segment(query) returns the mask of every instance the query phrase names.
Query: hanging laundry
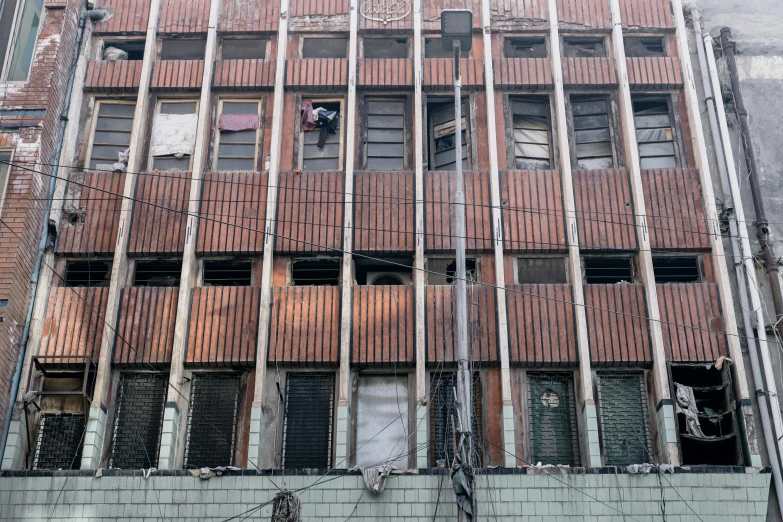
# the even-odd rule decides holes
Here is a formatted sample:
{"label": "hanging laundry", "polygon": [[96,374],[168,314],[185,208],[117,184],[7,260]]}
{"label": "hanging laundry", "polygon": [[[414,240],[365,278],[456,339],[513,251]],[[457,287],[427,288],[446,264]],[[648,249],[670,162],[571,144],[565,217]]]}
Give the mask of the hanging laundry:
{"label": "hanging laundry", "polygon": [[198,116],[194,114],[158,114],[155,118],[152,132],[150,150],[151,156],[175,156],[192,155],[195,149],[196,131]]}
{"label": "hanging laundry", "polygon": [[313,110],[312,102],[309,100],[302,100],[301,108],[300,127],[301,132],[307,131],[315,129],[317,126],[314,115]]}
{"label": "hanging laundry", "polygon": [[221,114],[219,117],[218,127],[220,131],[231,131],[256,130],[259,126],[259,116],[256,114]]}

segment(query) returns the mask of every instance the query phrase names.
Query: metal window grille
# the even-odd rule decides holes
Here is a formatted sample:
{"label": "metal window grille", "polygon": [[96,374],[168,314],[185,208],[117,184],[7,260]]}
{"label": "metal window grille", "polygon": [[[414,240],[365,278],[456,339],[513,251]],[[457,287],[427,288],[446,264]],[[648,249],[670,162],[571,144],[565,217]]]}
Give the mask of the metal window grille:
{"label": "metal window grille", "polygon": [[91,169],[113,171],[113,164],[119,161],[118,153],[129,148],[135,108],[135,104],[122,104],[101,102],[99,108],[89,163]]}
{"label": "metal window grille", "polygon": [[203,268],[203,286],[250,286],[252,281],[252,262],[248,260],[205,260]]}
{"label": "metal window grille", "polygon": [[561,464],[579,466],[579,453],[576,426],[576,414],[573,381],[573,376],[569,373],[543,372],[528,372],[529,433],[531,441],[532,461],[547,464]]}
{"label": "metal window grille", "polygon": [[[258,132],[255,128],[237,131],[220,131],[219,142],[217,154],[217,169],[223,171],[256,171],[256,153],[258,137]],[[231,102],[225,101],[222,105],[222,114],[231,115],[259,115],[259,105],[258,101],[240,102]]]}
{"label": "metal window grille", "polygon": [[233,373],[196,373],[192,380],[191,387],[185,462],[186,468],[195,468],[233,465],[235,432],[238,411],[239,385],[240,375]]}
{"label": "metal window grille", "polygon": [[[452,428],[452,416],[455,429],[458,423],[455,391],[457,384],[457,373],[443,373],[432,377],[430,393],[431,397],[430,409],[430,460],[431,466],[436,467],[438,460],[445,460],[448,468],[454,458],[455,433]],[[475,442],[474,446],[476,461],[480,467],[483,460],[482,395],[481,381],[478,372],[473,377],[472,390],[473,398],[472,431]]]}
{"label": "metal window grille", "polygon": [[49,414],[45,413],[40,416],[33,467],[37,469],[79,469],[81,462],[82,444],[85,427],[84,414]]}
{"label": "metal window grille", "polygon": [[634,115],[640,160],[641,169],[677,168],[677,163],[671,119],[667,100],[649,100],[647,101],[637,101],[633,102]]}
{"label": "metal window grille", "polygon": [[395,100],[368,100],[366,114],[366,170],[404,170],[405,144],[405,103],[402,99]]}
{"label": "metal window grille", "polygon": [[611,137],[608,103],[606,99],[584,98],[572,97],[571,101],[575,144],[578,169],[601,169],[614,167],[613,151]]}
{"label": "metal window grille", "polygon": [[614,284],[622,282],[633,283],[633,274],[631,258],[625,257],[584,257],[584,272],[586,284]]}
{"label": "metal window grille", "polygon": [[598,395],[602,442],[606,465],[619,466],[650,462],[650,437],[648,427],[646,388],[642,372],[598,372]]}
{"label": "metal window grille", "polygon": [[653,267],[656,283],[680,283],[699,282],[700,278],[699,261],[697,256],[682,257],[654,256],[652,260]]}
{"label": "metal window grille", "polygon": [[325,469],[331,466],[332,425],[334,402],[334,373],[289,373],[286,377],[285,416],[283,440],[283,452],[282,467],[286,469]]}
{"label": "metal window grille", "polygon": [[159,446],[161,434],[168,379],[166,375],[147,373],[125,373],[121,377],[118,389],[117,407],[109,461],[109,468],[137,469],[157,467]]}
{"label": "metal window grille", "polygon": [[511,100],[515,162],[517,169],[551,169],[551,150],[550,146],[551,136],[550,111],[548,100],[529,99]]}

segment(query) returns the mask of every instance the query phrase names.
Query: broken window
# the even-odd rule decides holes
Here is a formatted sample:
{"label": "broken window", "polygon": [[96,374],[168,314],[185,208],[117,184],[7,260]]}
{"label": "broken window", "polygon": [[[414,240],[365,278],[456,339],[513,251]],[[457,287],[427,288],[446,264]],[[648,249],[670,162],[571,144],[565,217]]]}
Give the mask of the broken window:
{"label": "broken window", "polygon": [[517,259],[517,275],[519,284],[567,284],[566,259],[563,257],[521,257]]}
{"label": "broken window", "polygon": [[252,282],[252,262],[249,260],[205,260],[203,264],[203,286],[250,286]]}
{"label": "broken window", "polygon": [[404,38],[365,38],[363,40],[363,58],[408,58],[408,39]]}
{"label": "broken window", "polygon": [[562,372],[527,372],[527,383],[528,421],[532,462],[540,462],[544,464],[579,466],[579,456],[573,374]]}
{"label": "broken window", "polygon": [[510,100],[512,116],[512,129],[514,145],[514,155],[516,169],[551,169],[552,162],[550,109],[548,97],[528,97]]}
{"label": "broken window", "polygon": [[5,81],[27,81],[29,75],[37,40],[44,0],[7,0],[0,5],[0,73],[5,72]]}
{"label": "broken window", "polygon": [[[430,384],[430,450],[430,466],[450,468],[454,458],[454,445],[458,443],[457,436],[453,428],[459,429],[455,391],[457,384],[457,373],[452,373],[439,372],[433,375]],[[481,467],[483,461],[484,453],[482,390],[480,375],[476,371],[473,375],[473,380],[471,389],[473,397],[473,409],[471,417],[471,429],[474,439],[474,448],[477,465]]]}
{"label": "broken window", "polygon": [[285,413],[283,439],[283,453],[282,468],[287,469],[328,469],[331,465],[332,425],[334,402],[334,373],[288,373],[286,377],[284,402],[285,406]]}
{"label": "broken window", "polygon": [[177,38],[175,39],[166,39],[162,40],[160,58],[162,60],[204,60],[205,57],[206,39],[185,39]]}
{"label": "broken window", "polygon": [[341,101],[311,100],[303,99],[300,112],[299,164],[302,170],[313,171],[339,170],[342,164],[342,139],[340,122],[341,116]]}
{"label": "broken window", "polygon": [[394,99],[382,99],[368,98],[366,102],[365,119],[365,170],[402,170],[406,167],[405,133],[406,129],[405,120],[405,112],[406,100],[402,98]]}
{"label": "broken window", "polygon": [[156,468],[158,463],[158,453],[162,428],[164,407],[167,395],[168,376],[160,373],[122,373],[120,379],[117,394],[117,409],[115,415],[109,462],[109,468],[140,469]]}
{"label": "broken window", "polygon": [[633,283],[633,278],[632,262],[630,257],[583,257],[585,282],[587,284],[602,284]]}
{"label": "broken window", "polygon": [[336,260],[320,259],[315,260],[301,260],[293,262],[291,272],[293,284],[296,286],[338,286],[340,283],[340,261]]}
{"label": "broken window", "polygon": [[135,264],[134,286],[159,287],[178,287],[181,279],[182,264],[182,260],[152,260],[144,261],[138,260]]}
{"label": "broken window", "polygon": [[601,439],[606,466],[624,466],[651,462],[651,444],[648,426],[647,395],[643,372],[598,372],[598,396],[601,427]]}
{"label": "broken window", "polygon": [[104,41],[103,59],[113,61],[118,60],[139,61],[143,60],[145,49],[145,40],[120,40],[118,41]]}
{"label": "broken window", "polygon": [[107,171],[123,170],[127,163],[127,151],[129,150],[136,103],[113,103],[100,101],[96,113],[88,157],[89,169]]}
{"label": "broken window", "polygon": [[544,38],[505,38],[503,41],[503,49],[504,57],[509,58],[547,58],[547,52],[546,43]]}
{"label": "broken window", "polygon": [[389,258],[387,264],[380,260],[372,260],[359,257],[354,259],[355,267],[355,279],[357,284],[362,285],[382,286],[387,285],[392,286],[407,285],[412,284],[412,269],[413,259],[409,257],[393,258]]}
{"label": "broken window", "polygon": [[[452,171],[456,169],[456,131],[454,105],[453,101],[433,101],[428,104],[429,159],[429,170],[439,170]],[[468,170],[469,160],[468,156],[469,150],[467,144],[469,139],[468,122],[468,102],[463,99],[462,108],[462,158],[463,170]]]}
{"label": "broken window", "polygon": [[4,151],[0,150],[0,209],[2,209],[4,199],[5,191],[7,184],[8,180],[8,176],[10,168],[10,164],[12,159],[12,153],[9,151]]}
{"label": "broken window", "polygon": [[625,57],[661,57],[666,55],[663,38],[659,37],[627,37],[624,39]]}
{"label": "broken window", "polygon": [[[456,283],[456,258],[427,258],[427,285],[451,285]],[[477,262],[475,258],[466,258],[466,278],[468,282],[478,282]]]}
{"label": "broken window", "polygon": [[639,150],[640,164],[641,169],[672,168],[677,168],[677,162],[671,117],[667,100],[663,99],[643,100],[637,99],[633,101],[634,119]]}
{"label": "broken window", "polygon": [[150,143],[151,169],[162,171],[188,171],[191,167],[191,160],[195,147],[195,140],[198,117],[198,101],[160,101],[153,125]]}
{"label": "broken window", "polygon": [[320,38],[304,37],[302,45],[302,58],[347,58],[348,37],[334,37]]}
{"label": "broken window", "polygon": [[112,260],[87,260],[85,261],[69,261],[66,263],[65,278],[65,285],[72,287],[109,287],[111,276]]}
{"label": "broken window", "polygon": [[565,57],[606,57],[606,50],[603,38],[571,38],[567,37],[563,39],[563,53]]}
{"label": "broken window", "polygon": [[607,98],[571,96],[572,119],[577,165],[579,169],[598,169],[613,168],[615,164],[614,160],[609,111],[609,102]]}
{"label": "broken window", "polygon": [[408,376],[368,376],[359,376],[357,399],[356,442],[356,465],[361,468],[371,467],[384,463],[402,469],[408,469],[409,439],[408,420]]}
{"label": "broken window", "polygon": [[265,59],[268,40],[263,38],[225,38],[222,42],[221,57],[223,60],[234,59]]}
{"label": "broken window", "polygon": [[217,171],[255,171],[258,163],[258,148],[260,123],[261,103],[257,101],[236,101],[220,100],[219,107],[218,135],[217,166]]}
{"label": "broken window", "polygon": [[185,456],[185,468],[228,466],[234,465],[234,445],[239,404],[240,375],[235,373],[194,373],[191,384]]}
{"label": "broken window", "polygon": [[699,260],[697,256],[680,257],[658,256],[652,256],[653,269],[656,283],[686,283],[697,282],[701,281],[700,272]]}
{"label": "broken window", "polygon": [[81,464],[82,443],[85,430],[85,417],[83,413],[65,413],[61,414],[43,413],[40,416],[33,463],[33,469],[60,470],[58,469],[79,469]]}

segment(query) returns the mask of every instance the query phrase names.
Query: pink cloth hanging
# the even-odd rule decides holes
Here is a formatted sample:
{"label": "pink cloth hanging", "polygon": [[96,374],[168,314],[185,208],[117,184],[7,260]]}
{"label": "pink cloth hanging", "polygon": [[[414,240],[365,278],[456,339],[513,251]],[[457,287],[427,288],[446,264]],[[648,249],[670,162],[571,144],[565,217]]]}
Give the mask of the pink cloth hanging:
{"label": "pink cloth hanging", "polygon": [[300,131],[307,131],[315,129],[317,126],[315,118],[313,112],[313,108],[311,100],[302,100],[301,109],[302,112],[300,122]]}
{"label": "pink cloth hanging", "polygon": [[221,114],[219,118],[219,130],[224,131],[231,131],[254,130],[259,128],[259,116],[256,114]]}

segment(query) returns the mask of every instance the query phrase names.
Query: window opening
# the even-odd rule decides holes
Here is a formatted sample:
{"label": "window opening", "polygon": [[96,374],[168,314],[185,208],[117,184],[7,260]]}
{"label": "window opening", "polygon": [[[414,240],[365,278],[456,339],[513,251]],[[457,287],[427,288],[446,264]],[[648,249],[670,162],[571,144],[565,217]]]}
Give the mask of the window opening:
{"label": "window opening", "polygon": [[163,39],[162,42],[160,60],[204,60],[206,43],[205,39],[178,39]]}
{"label": "window opening", "polygon": [[672,125],[668,104],[666,100],[633,101],[634,118],[640,157],[640,168],[645,169],[668,168],[677,168],[677,163]]}
{"label": "window opening", "polygon": [[368,99],[366,103],[366,170],[403,170],[405,166],[405,99],[390,100]]}
{"label": "window opening", "polygon": [[575,144],[578,169],[602,169],[614,167],[613,150],[611,136],[608,99],[585,98],[573,96],[571,100]]}
{"label": "window opening", "polygon": [[67,469],[79,469],[81,464],[82,444],[83,435],[85,430],[85,418],[83,413],[65,414],[42,413],[40,417],[33,465],[33,469],[46,469],[50,470]]}
{"label": "window opening", "polygon": [[221,112],[218,123],[219,141],[217,156],[217,170],[226,171],[256,171],[257,157],[258,131],[260,123],[260,104],[256,101],[221,101]]}
{"label": "window opening", "polygon": [[[3,4],[0,14],[0,53],[0,71],[7,66],[6,81],[27,81],[28,79],[38,36],[44,0],[6,0]],[[12,32],[15,19],[17,23]]]}
{"label": "window opening", "polygon": [[688,257],[653,256],[652,260],[654,274],[656,283],[687,283],[698,282],[701,280],[700,275],[698,256]]}
{"label": "window opening", "polygon": [[408,58],[408,39],[404,38],[363,38],[363,58]]}
{"label": "window opening", "polygon": [[566,259],[562,257],[534,258],[517,258],[518,284],[568,284],[566,268]]}
{"label": "window opening", "polygon": [[549,101],[545,98],[523,98],[511,100],[515,164],[517,169],[550,169],[552,164],[551,141],[551,125]]}
{"label": "window opening", "polygon": [[0,209],[2,208],[4,199],[5,192],[9,176],[10,167],[9,163],[11,163],[12,155],[10,151],[0,151]]}
{"label": "window opening", "polygon": [[651,445],[648,424],[647,395],[643,372],[598,372],[598,392],[603,452],[606,466],[626,466],[632,464],[647,463],[651,461]]}
{"label": "window opening", "polygon": [[229,466],[234,464],[234,448],[239,398],[239,375],[234,373],[194,373],[191,383],[190,404],[188,416],[188,429],[185,454],[185,468]]}
{"label": "window opening", "polygon": [[182,260],[150,260],[148,261],[136,261],[135,266],[135,271],[134,286],[159,287],[178,287],[180,282],[182,267]]}
{"label": "window opening", "polygon": [[109,468],[141,469],[156,468],[158,463],[158,453],[162,428],[164,408],[169,376],[157,373],[122,373],[117,394],[117,404],[109,463]]}
{"label": "window opening", "polygon": [[[427,285],[449,285],[456,284],[456,258],[429,258],[427,261]],[[466,278],[468,282],[478,282],[477,262],[476,258],[466,258]]]}
{"label": "window opening", "polygon": [[285,396],[285,414],[282,456],[282,468],[287,469],[328,469],[331,465],[332,425],[334,402],[334,373],[288,373],[286,377]]}
{"label": "window opening", "polygon": [[[452,421],[454,427],[458,427],[457,408],[455,393],[457,382],[456,373],[440,373],[431,375],[430,394],[432,398],[430,405],[430,463],[432,467],[450,467],[454,458],[454,446],[456,434],[452,429]],[[473,396],[473,410],[471,418],[471,428],[475,442],[475,456],[478,468],[482,466],[485,446],[483,431],[482,388],[479,373],[475,372],[473,376],[473,381],[471,389]]]}
{"label": "window opening", "polygon": [[633,283],[633,278],[631,258],[627,257],[584,257],[584,272],[586,284],[602,284]]}
{"label": "window opening", "polygon": [[356,465],[362,468],[377,466],[382,462],[401,469],[407,469],[409,460],[408,429],[408,379],[406,374],[402,376],[359,376],[357,403],[356,452]]}
{"label": "window opening", "polygon": [[547,58],[547,52],[546,43],[544,38],[505,38],[503,42],[503,47],[504,57],[509,58]]}
{"label": "window opening", "polygon": [[563,38],[563,52],[565,57],[607,57],[603,38]]}
{"label": "window opening", "polygon": [[197,111],[198,105],[196,101],[178,102],[164,102],[159,103],[159,109],[154,122],[151,139],[150,154],[153,158],[153,169],[163,171],[186,171],[190,169],[192,155],[195,148],[195,137],[198,118]]}
{"label": "window opening", "polygon": [[292,264],[292,278],[294,286],[338,286],[340,283],[340,262],[337,260],[317,259],[319,260],[306,260],[294,261]]}
{"label": "window opening", "polygon": [[328,38],[303,38],[302,51],[302,58],[347,58],[348,39],[344,37],[330,37]]}
{"label": "window opening", "polygon": [[221,55],[223,60],[234,59],[265,59],[266,55],[267,39],[261,38],[224,38],[222,44],[222,48]]}
{"label": "window opening", "polygon": [[88,260],[86,261],[69,261],[66,263],[65,280],[66,285],[72,287],[109,287],[111,276],[112,260]]}
{"label": "window opening", "polygon": [[[440,37],[432,37],[430,38],[425,38],[424,53],[425,58],[452,58],[453,60],[454,55],[453,51],[444,50],[442,40]],[[461,58],[469,58],[470,52],[461,51]]]}
{"label": "window opening", "polygon": [[527,386],[529,410],[529,430],[531,445],[531,461],[546,464],[561,464],[579,467],[579,453],[577,437],[575,400],[572,373],[538,372],[527,372]]}
{"label": "window opening", "polygon": [[203,264],[203,286],[251,286],[252,282],[252,262],[249,260],[205,260]]}
{"label": "window opening", "polygon": [[330,102],[303,99],[300,115],[301,151],[302,156],[301,163],[302,170],[313,171],[339,170],[341,162],[341,146],[340,117],[341,105],[340,101]]}
{"label": "window opening", "polygon": [[94,129],[90,151],[89,168],[93,170],[109,171],[124,170],[127,164],[130,143],[135,110],[135,104],[131,104],[100,102]]}
{"label": "window opening", "polygon": [[[454,117],[454,101],[437,101],[428,104],[429,139],[429,170],[451,171],[456,169],[456,129]],[[467,123],[468,117],[468,103],[463,100],[462,109],[462,156],[463,170],[468,170],[468,127]]]}
{"label": "window opening", "polygon": [[139,61],[143,60],[145,49],[145,40],[122,40],[120,41],[108,41],[104,42],[103,59],[114,61],[120,60]]}
{"label": "window opening", "polygon": [[385,285],[395,286],[412,284],[412,271],[413,259],[409,257],[393,258],[388,258],[388,263],[356,257],[354,258],[355,268],[355,279],[357,284],[362,285],[382,286]]}
{"label": "window opening", "polygon": [[624,38],[625,57],[662,57],[666,55],[663,38],[657,37],[647,37],[643,38],[629,37]]}

